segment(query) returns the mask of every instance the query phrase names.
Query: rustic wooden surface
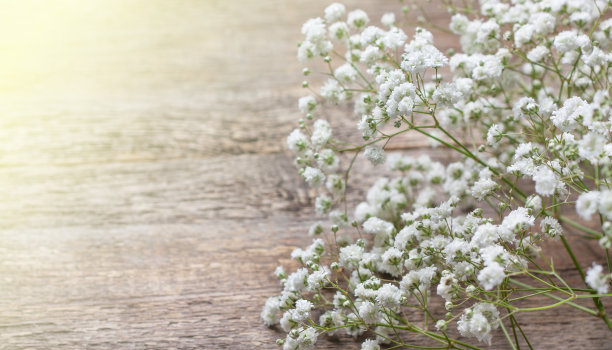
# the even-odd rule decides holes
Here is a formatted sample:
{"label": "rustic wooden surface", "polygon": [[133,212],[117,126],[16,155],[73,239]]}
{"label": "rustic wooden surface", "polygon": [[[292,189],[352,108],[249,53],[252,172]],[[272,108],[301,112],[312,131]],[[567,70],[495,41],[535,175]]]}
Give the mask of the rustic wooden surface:
{"label": "rustic wooden surface", "polygon": [[[284,148],[284,138],[297,121],[296,99],[303,94],[295,50],[302,21],[321,14],[328,1],[247,0],[243,1],[115,1],[55,2],[51,9],[28,2],[3,3],[1,11],[11,19],[0,24],[0,181],[0,349],[273,349],[282,332],[262,326],[258,316],[265,299],[279,291],[272,272],[279,263],[287,263],[290,250],[307,243],[306,228],[313,222],[311,193],[300,181]],[[520,316],[536,349],[610,349],[612,339],[601,323],[562,307],[550,311]],[[375,1],[345,1],[350,8],[360,6],[378,14],[397,6],[395,1]],[[600,257],[598,250],[580,244],[580,260],[587,263]],[[357,343],[340,344],[320,338],[320,349],[358,349]],[[571,270],[567,258],[560,254],[554,261],[561,271]],[[400,147],[413,148],[423,141],[409,137]],[[505,349],[499,333],[491,349]],[[436,20],[444,21],[443,13],[434,11]],[[442,46],[457,46],[448,37]],[[363,174],[371,169],[364,165],[357,170]],[[358,175],[355,181],[368,183]]]}

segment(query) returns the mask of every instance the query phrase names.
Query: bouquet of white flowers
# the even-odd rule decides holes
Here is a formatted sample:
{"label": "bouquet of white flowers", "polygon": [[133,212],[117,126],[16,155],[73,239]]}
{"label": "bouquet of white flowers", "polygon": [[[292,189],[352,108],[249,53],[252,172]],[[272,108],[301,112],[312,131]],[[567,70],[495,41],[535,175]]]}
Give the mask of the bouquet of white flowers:
{"label": "bouquet of white flowers", "polygon": [[[279,325],[288,335],[278,342],[285,349],[312,349],[319,336],[340,333],[369,337],[362,344],[363,350],[380,349],[382,343],[394,348],[420,346],[402,339],[404,332],[416,333],[446,349],[477,349],[481,342],[490,343],[493,331],[500,328],[512,349],[528,341],[515,315],[565,305],[598,318],[612,331],[612,323],[602,303],[609,296],[612,235],[612,113],[611,105],[612,19],[608,19],[611,2],[602,0],[480,0],[477,5],[467,1],[439,0],[451,13],[450,31],[460,38],[462,52],[442,52],[435,47],[432,32],[418,27],[410,40],[392,12],[384,15],[376,26],[362,9],[349,11],[339,3],[330,4],[321,17],[308,20],[302,27],[304,38],[298,49],[298,59],[313,69],[304,68],[303,75],[324,74],[330,78],[316,91],[305,81],[303,85],[312,93],[300,99],[298,106],[304,117],[286,140],[302,178],[319,193],[314,205],[318,215],[329,215],[329,226],[318,222],[309,231],[314,243],[290,255],[303,266],[289,275],[280,266],[275,273],[283,285],[281,294],[268,299],[261,315],[266,325]],[[360,153],[374,165],[385,165],[394,176],[379,178],[367,193],[366,200],[349,211],[346,203],[348,175]],[[405,133],[421,134],[457,156],[445,164],[425,155],[416,158],[396,153],[386,154],[385,147],[392,138]],[[347,142],[336,136],[323,114],[322,106],[352,103],[356,122],[343,128],[357,131],[361,143]],[[597,240],[608,261],[581,267],[564,233],[564,225],[588,239]],[[547,239],[560,240],[584,285],[570,285],[555,269],[551,258],[542,252],[541,243]],[[538,296],[551,302],[529,308],[520,303]],[[341,152],[350,155],[345,166],[340,165]],[[581,298],[593,299],[590,307],[575,301]],[[313,68],[317,63],[328,71]]]}

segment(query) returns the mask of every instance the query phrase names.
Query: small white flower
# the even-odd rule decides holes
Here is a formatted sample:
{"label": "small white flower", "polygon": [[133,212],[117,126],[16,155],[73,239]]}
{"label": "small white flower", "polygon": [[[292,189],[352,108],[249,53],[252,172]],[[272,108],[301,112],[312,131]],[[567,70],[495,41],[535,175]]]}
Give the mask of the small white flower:
{"label": "small white flower", "polygon": [[302,176],[305,180],[310,186],[315,188],[320,186],[324,183],[325,179],[325,176],[321,170],[317,168],[310,167],[306,167],[302,172]]}
{"label": "small white flower", "polygon": [[[318,153],[317,164],[318,166],[323,172],[328,173],[335,171],[339,165],[339,158],[333,150],[329,149],[323,149]],[[327,136],[321,136],[322,138]]]}
{"label": "small white flower", "polygon": [[612,191],[610,190],[604,190],[606,191],[601,191],[600,194],[598,202],[598,208],[599,212],[609,220],[612,220]]}
{"label": "small white flower", "polygon": [[451,19],[450,28],[455,34],[464,34],[468,26],[469,22],[468,18],[463,15],[458,13],[458,14],[453,15]]}
{"label": "small white flower", "polygon": [[363,223],[363,228],[366,233],[379,235],[381,234],[386,235],[390,235],[394,228],[393,224],[384,220],[382,220],[376,217],[372,217]]}
{"label": "small white flower", "polygon": [[380,49],[379,47],[371,45],[369,45],[361,52],[360,61],[360,62],[364,63],[369,66],[372,65],[382,58],[384,54]]}
{"label": "small white flower", "polygon": [[309,144],[308,138],[298,129],[294,129],[291,133],[287,138],[287,144],[290,150],[295,154],[301,154],[308,150]]}
{"label": "small white flower", "polygon": [[506,229],[511,231],[518,230],[526,229],[534,225],[535,218],[533,216],[529,215],[529,211],[525,208],[519,207],[508,214],[503,220],[501,226]]}
{"label": "small white flower", "polygon": [[374,340],[368,339],[364,341],[361,346],[361,350],[381,350],[380,345],[379,345],[377,340]]}
{"label": "small white flower", "polygon": [[533,24],[533,28],[537,34],[544,35],[550,34],[554,31],[556,22],[556,18],[549,13],[545,12],[538,12],[533,14],[530,19],[530,23]]}
{"label": "small white flower", "polygon": [[560,181],[558,175],[554,171],[549,168],[545,166],[539,166],[536,170],[533,176],[533,180],[535,183],[535,189],[537,193],[543,196],[548,196],[553,195],[556,189],[562,187],[562,183]]}
{"label": "small white flower", "polygon": [[596,163],[602,153],[606,141],[605,137],[598,133],[590,132],[583,136],[582,140],[578,141],[578,152],[581,158],[588,160],[592,162]]}
{"label": "small white flower", "polygon": [[487,136],[487,143],[492,146],[494,146],[498,144],[501,140],[503,136],[504,129],[503,125],[499,124],[494,124],[488,129]]}
{"label": "small white flower", "polygon": [[369,22],[369,18],[365,12],[363,10],[357,9],[358,10],[351,11],[348,15],[347,23],[352,27],[357,29],[365,27]]}
{"label": "small white flower", "polygon": [[348,26],[345,22],[337,22],[332,24],[331,24],[328,29],[329,36],[333,42],[340,42],[344,40],[348,40],[350,34]]}
{"label": "small white flower", "polygon": [[533,98],[527,97],[523,97],[517,101],[514,105],[512,111],[513,111],[514,119],[518,120],[536,113],[539,111],[539,107]]}
{"label": "small white flower", "polygon": [[585,220],[589,220],[593,214],[597,211],[599,205],[599,201],[600,193],[597,191],[592,191],[581,194],[576,201],[576,210],[579,215]]}
{"label": "small white flower", "polygon": [[540,45],[541,46],[537,46],[531,50],[527,53],[527,58],[531,61],[536,62],[540,62],[549,54],[549,50],[544,46]]}
{"label": "small white flower", "polygon": [[563,53],[575,50],[581,47],[585,47],[590,43],[588,38],[586,35],[582,34],[579,35],[576,31],[563,31],[556,36],[554,40],[553,45],[559,52]]}
{"label": "small white flower", "polygon": [[317,18],[310,19],[303,24],[302,28],[302,32],[305,36],[306,41],[315,42],[323,40],[325,38],[326,30],[325,24],[322,18],[317,17]]}
{"label": "small white flower", "polygon": [[334,73],[334,75],[336,78],[344,83],[350,83],[356,80],[358,76],[358,72],[354,69],[352,65],[345,63],[337,68]]}
{"label": "small white flower", "polygon": [[563,234],[563,230],[561,224],[555,218],[548,216],[543,219],[540,223],[540,225],[542,232],[549,236],[554,238],[558,237]]}
{"label": "small white flower", "polygon": [[267,299],[267,300],[263,309],[261,313],[261,318],[263,319],[265,326],[271,326],[279,323],[280,317],[280,306],[279,297],[271,297]]}
{"label": "small white flower", "polygon": [[297,343],[297,347],[287,342],[284,345],[283,350],[293,350],[297,348],[299,349],[308,350],[314,349],[314,344],[316,343],[318,336],[316,329],[311,327],[305,328],[300,328],[298,337],[296,341]]}
{"label": "small white flower", "polygon": [[337,103],[345,98],[344,92],[343,88],[339,85],[337,81],[330,78],[320,89],[320,94],[328,101],[332,103]]}
{"label": "small white flower", "polygon": [[532,213],[535,214],[539,213],[542,208],[542,198],[536,195],[530,195],[525,201],[525,207],[532,210]]}
{"label": "small white flower", "polygon": [[376,303],[381,306],[387,308],[393,309],[397,308],[400,304],[402,293],[399,288],[392,284],[385,284],[377,290],[376,299]]}
{"label": "small white flower", "polygon": [[445,275],[441,278],[436,290],[437,294],[439,295],[447,301],[451,301],[453,296],[452,293],[453,287],[457,282],[457,281],[452,274],[447,274],[449,275]]}
{"label": "small white flower", "polygon": [[471,244],[483,248],[489,246],[493,243],[500,238],[500,228],[497,226],[490,223],[485,223],[485,224],[478,226],[471,240]]}
{"label": "small white flower", "polygon": [[551,120],[555,126],[564,131],[573,131],[578,125],[578,118],[588,113],[591,113],[587,102],[578,97],[573,97],[564,101],[563,107],[552,113]]}
{"label": "small white flower", "polygon": [[527,24],[522,26],[517,30],[515,31],[514,35],[515,45],[519,48],[531,41],[533,36],[535,32],[535,26],[534,26],[530,24]]}
{"label": "small white flower", "polygon": [[437,88],[433,94],[433,98],[436,103],[441,106],[453,106],[459,102],[463,95],[457,88],[454,83],[444,83]]}
{"label": "small white flower", "polygon": [[328,284],[328,278],[331,272],[330,272],[329,268],[325,266],[316,271],[313,271],[308,277],[307,282],[307,286],[309,291],[315,291],[322,288]]}
{"label": "small white flower", "polygon": [[312,144],[315,148],[319,148],[325,145],[332,136],[332,130],[329,123],[326,120],[320,119],[314,122],[311,140]]}
{"label": "small white flower", "polygon": [[499,263],[493,262],[480,271],[478,275],[478,280],[483,288],[486,290],[490,290],[498,286],[506,277],[504,269]]}
{"label": "small white flower", "polygon": [[315,99],[313,96],[309,95],[303,97],[299,99],[298,105],[299,109],[302,113],[306,115],[314,110],[317,104]]}
{"label": "small white flower", "polygon": [[328,23],[332,23],[340,20],[345,13],[345,7],[343,4],[339,3],[332,3],[332,4],[328,6],[325,10],[325,18]]}
{"label": "small white flower", "polygon": [[466,336],[471,336],[476,337],[480,342],[484,341],[490,344],[492,336],[491,331],[499,327],[499,312],[493,304],[483,302],[477,304],[471,308],[466,309],[458,322],[458,329],[461,335]]}
{"label": "small white flower", "polygon": [[386,156],[384,151],[382,147],[377,145],[368,145],[370,146],[366,146],[365,151],[364,153],[367,159],[374,165],[379,165],[384,163],[386,159]]}
{"label": "small white flower", "polygon": [[479,200],[483,200],[492,193],[499,187],[496,182],[491,179],[491,175],[492,175],[491,171],[487,168],[486,168],[480,172],[479,176],[479,180],[476,181],[472,187],[471,192],[473,197]]}
{"label": "small white flower", "polygon": [[367,324],[374,324],[378,322],[380,318],[379,308],[373,303],[369,301],[365,301],[358,307],[359,315],[363,320]]}
{"label": "small white flower", "polygon": [[382,263],[379,268],[384,271],[396,277],[401,276],[402,268],[402,261],[403,263],[402,255],[403,255],[402,251],[394,247],[391,247],[384,252],[381,257]]}
{"label": "small white flower", "polygon": [[350,269],[354,269],[357,268],[362,258],[364,253],[364,249],[360,246],[356,245],[349,245],[340,249],[339,260],[339,264]]}
{"label": "small white flower", "polygon": [[604,294],[608,293],[610,284],[610,278],[611,278],[610,274],[603,274],[603,266],[593,263],[592,267],[588,268],[585,280],[588,285],[592,288],[596,290],[600,294]]}
{"label": "small white flower", "polygon": [[284,290],[291,292],[300,292],[306,290],[306,280],[308,276],[308,270],[305,268],[300,268],[295,272],[289,275],[285,284]]}
{"label": "small white flower", "polygon": [[395,14],[393,13],[386,13],[382,16],[381,21],[381,23],[385,26],[390,27],[394,25],[395,23]]}
{"label": "small white flower", "polygon": [[[479,81],[487,79],[495,79],[500,77],[503,70],[503,66],[500,58],[492,55],[482,55],[477,58],[478,63],[472,71],[472,79]],[[475,56],[472,57],[476,58]]]}

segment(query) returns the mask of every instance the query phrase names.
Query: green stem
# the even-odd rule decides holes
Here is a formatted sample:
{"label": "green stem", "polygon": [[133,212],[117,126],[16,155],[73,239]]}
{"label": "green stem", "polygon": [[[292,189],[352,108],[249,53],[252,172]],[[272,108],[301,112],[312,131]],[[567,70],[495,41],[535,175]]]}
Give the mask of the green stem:
{"label": "green stem", "polygon": [[565,216],[561,215],[557,218],[561,221],[585,233],[592,235],[592,236],[597,238],[601,238],[603,235],[602,233],[589,228],[582,225]]}
{"label": "green stem", "polygon": [[[583,306],[572,302],[567,302],[566,305],[573,307],[577,309],[585,312],[593,316],[598,316],[598,312],[589,308]],[[524,288],[533,288],[533,287],[525,283],[516,280],[512,278],[509,279],[510,283],[520,286]],[[542,295],[559,301],[564,300],[564,299],[560,297],[553,294],[549,294],[547,293]]]}
{"label": "green stem", "polygon": [[[602,318],[610,330],[612,330],[612,322],[608,317],[606,313],[605,309],[599,297],[593,297],[593,301],[595,305],[598,310],[598,317]],[[585,279],[585,275],[568,243],[563,235],[561,235],[561,239],[564,245],[582,279],[586,283]],[[594,291],[591,295],[596,295]]]}
{"label": "green stem", "polygon": [[504,334],[508,342],[512,348],[513,350],[517,350],[517,346],[515,344],[512,340],[504,325],[502,321],[499,322],[499,323]]}

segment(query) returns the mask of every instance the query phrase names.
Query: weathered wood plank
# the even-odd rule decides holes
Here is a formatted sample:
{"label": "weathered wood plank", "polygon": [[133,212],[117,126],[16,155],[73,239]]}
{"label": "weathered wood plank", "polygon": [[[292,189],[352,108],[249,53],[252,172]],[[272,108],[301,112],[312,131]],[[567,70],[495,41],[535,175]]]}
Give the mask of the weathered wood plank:
{"label": "weathered wood plank", "polygon": [[[307,243],[303,228],[310,223],[306,220],[287,220],[281,217],[238,222],[234,220],[210,220],[198,224],[143,226],[124,226],[94,229],[80,227],[51,229],[5,230],[0,235],[3,249],[0,270],[3,277],[3,291],[0,301],[2,328],[0,339],[8,348],[42,347],[89,348],[129,347],[224,348],[245,349],[251,347],[274,348],[273,342],[280,334],[261,325],[258,314],[264,299],[277,292],[277,283],[270,273],[279,261],[284,263],[293,245]],[[518,315],[537,348],[556,348],[554,344],[570,343],[573,349],[605,348],[606,341],[603,324],[592,318],[574,312],[571,319],[560,320],[570,309],[560,308],[544,312]],[[582,337],[571,330],[578,324],[587,337]],[[498,333],[494,348],[503,348],[503,340]],[[334,343],[327,343],[321,338],[322,348],[335,348]],[[356,348],[350,341],[342,348]],[[576,281],[575,272],[571,280]]]}

